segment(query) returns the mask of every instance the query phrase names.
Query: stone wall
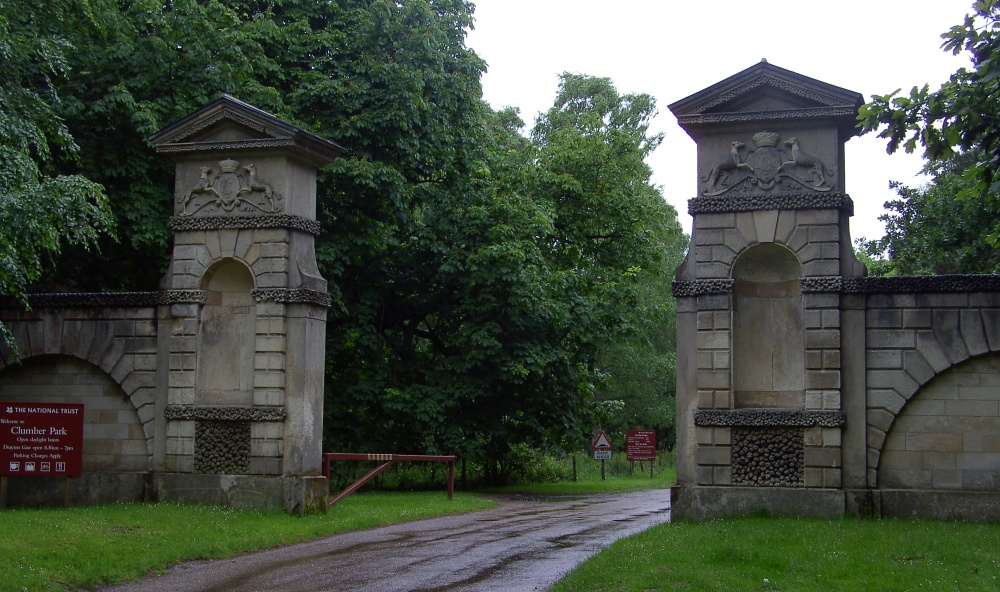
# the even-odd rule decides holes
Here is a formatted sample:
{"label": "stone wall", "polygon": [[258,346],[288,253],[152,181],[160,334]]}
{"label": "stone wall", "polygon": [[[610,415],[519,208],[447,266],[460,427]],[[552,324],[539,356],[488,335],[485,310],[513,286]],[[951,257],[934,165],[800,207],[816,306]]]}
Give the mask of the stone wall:
{"label": "stone wall", "polygon": [[981,491],[1000,491],[1000,370],[1000,355],[994,353],[965,362],[939,375],[918,391],[896,417],[883,446],[878,474],[880,487],[894,489],[939,489]]}
{"label": "stone wall", "polygon": [[[146,440],[151,443],[154,431],[156,387],[155,383],[157,359],[157,328],[155,304],[161,296],[153,293],[124,294],[107,293],[98,295],[55,295],[32,298],[33,311],[25,311],[10,303],[11,308],[0,308],[0,317],[11,330],[18,345],[17,354],[0,345],[0,379],[7,385],[6,392],[11,394],[18,392],[8,374],[12,372],[28,373],[19,363],[19,358],[27,360],[42,356],[68,357],[86,362],[91,368],[88,372],[105,375],[118,386],[136,414]],[[55,389],[53,395],[64,396],[66,392]],[[36,376],[31,381],[42,380]]]}
{"label": "stone wall", "polygon": [[147,472],[150,468],[152,441],[146,436],[136,408],[118,384],[105,372],[85,361],[64,355],[46,355],[25,360],[22,364],[0,373],[0,401],[46,402],[53,403],[78,403],[84,405],[84,425],[83,470],[87,472]]}
{"label": "stone wall", "polygon": [[[0,318],[12,331],[20,349],[16,354],[5,347],[0,348],[0,400],[84,403],[83,476],[72,480],[69,496],[74,503],[100,503],[114,500],[139,501],[147,498],[147,476],[152,466],[156,410],[156,341],[157,327],[154,303],[161,297],[155,293],[66,296],[56,295],[33,298],[36,307],[31,312],[16,308],[0,308]],[[65,499],[64,479],[52,477],[12,477],[8,478],[8,504],[44,505]]]}
{"label": "stone wall", "polygon": [[[1000,464],[990,432],[1000,427],[997,412],[1000,384],[997,378],[1000,343],[1000,293],[966,292],[880,294],[869,297],[867,340],[868,422],[868,466],[870,487],[996,490]],[[946,277],[935,279],[940,285],[950,281],[954,289],[961,287],[964,278]],[[964,280],[982,282],[982,278]]]}

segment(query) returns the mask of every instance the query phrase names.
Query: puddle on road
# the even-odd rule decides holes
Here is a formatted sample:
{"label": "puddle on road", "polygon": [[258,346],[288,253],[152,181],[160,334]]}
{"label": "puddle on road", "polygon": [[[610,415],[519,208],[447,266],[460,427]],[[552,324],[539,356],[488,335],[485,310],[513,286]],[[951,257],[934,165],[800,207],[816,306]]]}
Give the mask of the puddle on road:
{"label": "puddle on road", "polygon": [[509,498],[515,501],[544,502],[558,502],[581,501],[589,499],[588,496],[574,495],[552,495],[530,494],[524,494]]}

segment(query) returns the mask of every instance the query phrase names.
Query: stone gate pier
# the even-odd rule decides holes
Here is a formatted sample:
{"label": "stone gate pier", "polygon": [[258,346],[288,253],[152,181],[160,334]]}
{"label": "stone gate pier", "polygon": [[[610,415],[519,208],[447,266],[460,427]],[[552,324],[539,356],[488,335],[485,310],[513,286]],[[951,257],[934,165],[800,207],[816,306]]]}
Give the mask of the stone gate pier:
{"label": "stone gate pier", "polygon": [[956,276],[872,278],[855,258],[849,228],[854,203],[845,190],[844,144],[853,137],[862,95],[762,62],[669,106],[683,128],[698,144],[698,196],[688,201],[694,227],[687,259],[677,271],[673,289],[677,302],[677,364],[678,478],[672,515],[680,519],[699,519],[760,511],[776,514],[833,517],[847,513],[1000,520],[1000,276]]}
{"label": "stone gate pier", "polygon": [[[20,357],[3,350],[0,366],[0,400],[84,403],[84,475],[73,480],[71,498],[77,502],[189,499],[243,507],[282,508],[295,513],[325,510],[326,479],[321,476],[323,389],[326,313],[331,300],[315,259],[317,169],[344,152],[339,146],[288,124],[233,97],[224,96],[150,138],[159,153],[176,162],[172,258],[159,292],[33,295],[30,313],[13,306],[0,311],[16,338]],[[61,478],[10,477],[9,503],[35,504],[61,500]]]}

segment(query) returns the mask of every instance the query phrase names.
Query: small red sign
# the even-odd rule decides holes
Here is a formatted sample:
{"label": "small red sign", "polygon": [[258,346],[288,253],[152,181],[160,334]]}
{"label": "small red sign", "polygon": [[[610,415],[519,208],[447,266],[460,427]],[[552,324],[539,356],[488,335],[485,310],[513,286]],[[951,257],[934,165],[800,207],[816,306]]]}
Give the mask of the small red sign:
{"label": "small red sign", "polygon": [[656,434],[655,430],[628,430],[626,436],[626,457],[627,461],[656,461]]}
{"label": "small red sign", "polygon": [[612,446],[608,438],[603,431],[600,431],[594,441],[592,445],[592,450],[596,451],[603,450],[612,450]]}
{"label": "small red sign", "polygon": [[0,476],[76,476],[82,474],[83,427],[84,405],[78,404],[0,401]]}

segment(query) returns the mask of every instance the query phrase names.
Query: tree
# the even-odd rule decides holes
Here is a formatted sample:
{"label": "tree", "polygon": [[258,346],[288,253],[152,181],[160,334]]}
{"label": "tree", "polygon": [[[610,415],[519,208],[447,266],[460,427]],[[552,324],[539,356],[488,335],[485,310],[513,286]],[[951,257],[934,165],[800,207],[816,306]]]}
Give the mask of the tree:
{"label": "tree", "polygon": [[662,134],[649,134],[649,124],[656,112],[655,99],[645,94],[620,95],[609,79],[563,73],[554,106],[537,121],[532,136],[539,149],[542,187],[539,193],[551,199],[556,216],[556,239],[551,246],[553,258],[575,273],[584,288],[586,309],[578,311],[579,325],[588,331],[597,401],[622,401],[621,410],[611,415],[613,423],[602,426],[610,431],[647,426],[666,429],[673,426],[674,356],[673,308],[669,293],[669,279],[683,257],[687,243],[673,208],[665,203],[661,191],[650,183],[651,172],[644,159],[662,142]]}
{"label": "tree", "polygon": [[317,189],[318,217],[325,231],[316,241],[317,258],[333,299],[327,334],[326,447],[374,452],[458,452],[485,465],[496,480],[507,471],[511,445],[577,447],[593,425],[594,399],[602,375],[595,356],[599,348],[644,326],[641,285],[681,234],[675,213],[651,184],[644,158],[661,140],[647,131],[655,106],[648,95],[618,95],[609,80],[566,75],[557,102],[528,139],[514,110],[494,112],[481,100],[482,60],[465,45],[465,30],[471,26],[473,4],[460,0],[211,1],[182,0],[164,4],[142,1],[126,5],[108,3],[104,31],[83,27],[72,30],[74,77],[59,81],[59,115],[80,143],[80,170],[107,187],[123,239],[121,246],[102,243],[100,256],[63,252],[76,265],[48,277],[43,287],[86,289],[154,289],[167,259],[172,176],[170,164],[150,149],[148,135],[226,92],[348,147],[349,154],[321,171]]}
{"label": "tree", "polygon": [[[27,286],[41,275],[44,267],[67,243],[92,249],[101,234],[111,234],[113,223],[107,197],[100,185],[78,174],[63,174],[57,165],[59,161],[74,163],[80,152],[63,119],[57,114],[62,102],[55,87],[69,74],[68,56],[75,48],[62,34],[65,25],[100,27],[92,12],[101,8],[99,4],[70,0],[57,1],[41,6],[18,0],[1,0],[0,5],[0,172],[0,265],[0,292],[26,302]],[[4,344],[13,348],[13,341],[6,327],[1,325]]]}
{"label": "tree", "polygon": [[547,200],[555,215],[555,236],[549,247],[550,257],[566,270],[570,270],[589,296],[585,304],[592,307],[588,315],[580,314],[581,320],[596,323],[585,330],[608,337],[633,329],[632,315],[637,303],[636,277],[644,270],[659,269],[665,255],[664,242],[682,235],[675,211],[665,202],[659,189],[649,182],[651,172],[644,160],[662,141],[662,134],[649,134],[649,123],[656,112],[654,99],[648,95],[619,95],[609,79],[564,73],[554,106],[538,119],[531,136],[539,151],[539,198]]}
{"label": "tree", "polygon": [[99,253],[67,248],[53,272],[48,273],[36,289],[88,291],[129,289],[156,290],[169,259],[170,233],[167,226],[172,210],[173,164],[153,151],[147,137],[217,98],[224,91],[287,117],[278,89],[266,86],[258,81],[278,66],[264,54],[260,41],[275,32],[266,12],[242,13],[219,0],[182,0],[166,3],[143,0],[129,3],[108,2],[100,7],[100,26],[74,25],[72,19],[55,23],[75,48],[65,56],[74,74],[59,80],[56,87],[62,99],[54,113],[64,121],[79,145],[79,172],[104,187],[111,202],[121,242],[101,240]]}
{"label": "tree", "polygon": [[876,262],[877,274],[870,265],[869,272],[873,275],[884,275],[888,270],[877,267],[887,259],[893,273],[903,275],[996,273],[1000,270],[1000,252],[983,240],[1000,222],[1000,212],[985,211],[977,201],[955,198],[966,186],[966,172],[981,160],[975,149],[948,158],[929,162],[923,173],[931,175],[931,182],[915,189],[894,181],[891,185],[900,197],[886,203],[887,212],[879,217],[886,223],[886,233],[881,239],[860,242],[861,248]]}
{"label": "tree", "polygon": [[[1000,0],[976,1],[962,24],[954,26],[942,35],[942,48],[955,54],[966,52],[971,60],[972,69],[961,68],[936,91],[931,92],[926,84],[922,88],[913,87],[908,96],[897,96],[898,91],[885,95],[876,95],[871,102],[862,107],[859,117],[859,124],[864,134],[882,129],[878,136],[888,140],[887,149],[891,154],[901,146],[908,152],[913,152],[919,143],[924,149],[924,156],[930,161],[946,160],[957,152],[973,151],[977,156],[975,163],[966,169],[958,197],[979,203],[982,208],[994,215],[1000,211],[1000,78]],[[994,246],[1000,245],[1000,226],[994,224],[986,238]]]}
{"label": "tree", "polygon": [[383,287],[370,325],[357,324],[358,317],[344,318],[354,330],[337,332],[351,336],[333,359],[351,359],[333,374],[330,418],[346,441],[437,451],[455,451],[482,463],[490,480],[506,479],[513,467],[511,449],[514,444],[571,449],[586,443],[594,421],[595,395],[602,377],[595,355],[601,345],[632,333],[640,324],[639,277],[658,266],[681,232],[674,211],[648,182],[649,170],[643,159],[659,140],[646,134],[654,103],[645,95],[620,97],[609,80],[567,74],[552,109],[538,120],[530,142],[520,134],[522,124],[513,111],[480,111],[483,123],[472,129],[479,151],[466,179],[449,192],[426,193],[406,225],[411,233],[395,242],[392,261],[402,266],[398,271],[382,262]]}
{"label": "tree", "polygon": [[670,450],[675,442],[676,334],[674,301],[663,296],[669,292],[673,272],[684,252],[682,247],[675,245],[679,249],[668,251],[668,262],[657,273],[649,272],[641,274],[639,302],[641,314],[637,329],[631,335],[601,344],[597,354],[597,366],[606,378],[597,392],[598,401],[620,401],[621,407],[605,417],[601,426],[614,440],[622,441],[627,429],[655,429],[658,434],[658,446]]}

